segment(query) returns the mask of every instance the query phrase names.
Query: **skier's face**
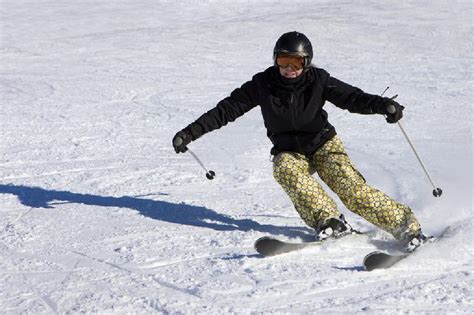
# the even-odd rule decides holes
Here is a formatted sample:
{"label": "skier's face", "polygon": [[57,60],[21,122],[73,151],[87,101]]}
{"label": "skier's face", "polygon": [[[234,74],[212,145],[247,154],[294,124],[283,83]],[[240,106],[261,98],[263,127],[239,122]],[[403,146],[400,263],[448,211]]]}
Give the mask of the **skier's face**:
{"label": "skier's face", "polygon": [[298,70],[296,69],[290,65],[286,67],[284,67],[284,68],[280,66],[279,69],[280,75],[284,76],[283,77],[291,79],[291,78],[295,78],[302,74],[303,70],[303,69]]}

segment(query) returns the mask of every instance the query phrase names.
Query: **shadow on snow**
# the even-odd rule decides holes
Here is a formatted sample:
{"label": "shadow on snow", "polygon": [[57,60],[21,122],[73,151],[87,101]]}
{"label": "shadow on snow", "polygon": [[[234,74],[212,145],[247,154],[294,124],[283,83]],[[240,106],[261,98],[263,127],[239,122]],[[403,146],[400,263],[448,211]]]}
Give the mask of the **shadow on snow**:
{"label": "shadow on snow", "polygon": [[34,208],[54,208],[51,203],[53,201],[63,201],[71,203],[90,205],[93,206],[127,208],[136,210],[144,216],[154,219],[172,223],[208,228],[220,231],[230,231],[234,230],[247,231],[251,230],[294,237],[308,238],[309,229],[302,227],[285,227],[270,225],[263,225],[250,219],[235,219],[227,215],[221,214],[204,207],[190,205],[183,203],[179,204],[161,201],[126,196],[120,197],[113,197],[76,193],[66,191],[48,190],[37,187],[31,187],[19,185],[8,185],[0,184],[0,193],[16,195],[21,203],[26,206]]}

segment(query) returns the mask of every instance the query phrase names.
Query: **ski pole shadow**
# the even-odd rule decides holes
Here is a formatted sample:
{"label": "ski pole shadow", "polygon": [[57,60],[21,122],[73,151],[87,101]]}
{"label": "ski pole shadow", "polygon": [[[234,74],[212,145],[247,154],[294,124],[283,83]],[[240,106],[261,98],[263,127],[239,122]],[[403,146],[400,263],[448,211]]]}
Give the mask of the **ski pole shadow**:
{"label": "ski pole shadow", "polygon": [[15,195],[23,205],[33,208],[54,208],[54,202],[63,202],[103,207],[109,207],[126,208],[138,211],[141,214],[146,217],[171,223],[207,228],[219,231],[231,231],[235,230],[246,231],[256,231],[274,234],[284,235],[288,237],[299,237],[303,238],[308,237],[309,229],[302,227],[293,227],[262,224],[250,219],[236,219],[230,216],[218,213],[208,208],[181,203],[173,203],[164,201],[147,199],[127,196],[117,197],[88,194],[75,193],[67,191],[49,190],[38,187],[32,187],[20,185],[4,184],[0,184],[0,193]]}

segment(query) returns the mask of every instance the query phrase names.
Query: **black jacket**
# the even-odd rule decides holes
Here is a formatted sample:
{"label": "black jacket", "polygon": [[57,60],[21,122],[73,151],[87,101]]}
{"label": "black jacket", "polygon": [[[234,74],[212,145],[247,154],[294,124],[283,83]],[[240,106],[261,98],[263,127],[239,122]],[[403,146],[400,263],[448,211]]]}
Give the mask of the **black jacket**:
{"label": "black jacket", "polygon": [[326,100],[341,108],[355,113],[366,114],[383,113],[386,99],[379,96],[368,94],[331,76],[325,70],[313,67],[295,79],[286,79],[279,74],[278,68],[272,66],[264,71],[256,74],[252,79],[233,91],[229,96],[219,102],[216,107],[204,114],[183,130],[190,133],[194,141],[206,133],[219,128],[241,116],[258,105],[260,106],[268,137],[274,145],[271,152],[274,156],[283,151],[292,151],[311,155],[327,141],[336,135],[335,129],[328,121],[328,114],[323,108]]}

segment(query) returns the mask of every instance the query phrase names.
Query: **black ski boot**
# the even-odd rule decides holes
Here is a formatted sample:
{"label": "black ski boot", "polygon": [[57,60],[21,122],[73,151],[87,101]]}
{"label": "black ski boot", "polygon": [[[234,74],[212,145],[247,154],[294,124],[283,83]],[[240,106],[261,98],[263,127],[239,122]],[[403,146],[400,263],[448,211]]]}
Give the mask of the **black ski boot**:
{"label": "black ski boot", "polygon": [[324,240],[328,238],[339,238],[346,235],[351,234],[361,234],[352,228],[350,224],[345,220],[344,215],[341,214],[339,218],[330,218],[325,221],[315,232],[317,240]]}

